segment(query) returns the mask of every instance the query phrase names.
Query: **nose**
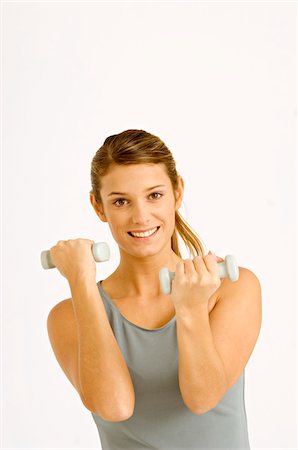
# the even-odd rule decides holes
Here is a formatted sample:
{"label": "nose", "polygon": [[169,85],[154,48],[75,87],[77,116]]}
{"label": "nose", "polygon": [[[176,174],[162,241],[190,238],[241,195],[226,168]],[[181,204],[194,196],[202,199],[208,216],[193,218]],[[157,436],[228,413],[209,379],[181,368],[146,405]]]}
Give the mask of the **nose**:
{"label": "nose", "polygon": [[139,202],[137,203],[135,203],[135,204],[132,211],[132,222],[135,224],[140,224],[144,225],[150,223],[150,214],[149,207],[143,203]]}

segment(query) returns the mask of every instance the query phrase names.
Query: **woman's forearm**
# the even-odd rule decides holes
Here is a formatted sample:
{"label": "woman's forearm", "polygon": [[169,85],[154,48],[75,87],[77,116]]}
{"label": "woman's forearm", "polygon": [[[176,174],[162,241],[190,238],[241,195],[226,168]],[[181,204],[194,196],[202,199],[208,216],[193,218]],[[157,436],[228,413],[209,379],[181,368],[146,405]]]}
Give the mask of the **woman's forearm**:
{"label": "woman's forearm", "polygon": [[82,392],[89,409],[95,413],[101,413],[106,417],[116,418],[114,417],[124,418],[132,414],[134,408],[135,396],[132,380],[127,366],[109,323],[105,308],[95,280],[83,278],[69,283],[72,295],[72,299],[77,327],[78,347],[78,369]]}
{"label": "woman's forearm", "polygon": [[206,307],[197,306],[198,308],[188,314],[176,314],[177,328],[177,334],[179,358],[179,384],[182,397],[186,405],[194,412],[200,414],[205,412],[213,408],[226,389],[227,383],[226,375],[222,361],[215,347],[209,321],[209,315]]}

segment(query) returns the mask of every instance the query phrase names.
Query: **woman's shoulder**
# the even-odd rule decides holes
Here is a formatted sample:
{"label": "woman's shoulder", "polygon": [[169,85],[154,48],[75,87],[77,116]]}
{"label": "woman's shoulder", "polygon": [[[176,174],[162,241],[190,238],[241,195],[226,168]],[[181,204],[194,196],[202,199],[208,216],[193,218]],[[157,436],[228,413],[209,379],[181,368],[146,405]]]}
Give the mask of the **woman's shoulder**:
{"label": "woman's shoulder", "polygon": [[251,270],[245,267],[240,267],[239,265],[239,277],[237,281],[232,281],[228,278],[223,278],[221,281],[220,292],[227,292],[228,290],[232,290],[237,286],[243,283],[243,282],[250,283],[257,283],[259,282],[258,278],[255,273]]}

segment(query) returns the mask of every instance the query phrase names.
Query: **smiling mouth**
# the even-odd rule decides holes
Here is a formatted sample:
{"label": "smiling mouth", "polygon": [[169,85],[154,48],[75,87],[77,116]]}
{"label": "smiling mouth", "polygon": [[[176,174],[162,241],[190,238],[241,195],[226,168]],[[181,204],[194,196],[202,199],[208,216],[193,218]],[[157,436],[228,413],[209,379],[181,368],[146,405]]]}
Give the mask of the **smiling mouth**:
{"label": "smiling mouth", "polygon": [[[157,226],[157,227],[151,229],[146,232],[142,233],[137,233],[137,232],[133,234],[132,232],[128,232],[128,234],[134,238],[140,239],[144,239],[149,238],[157,233],[160,227],[161,226]],[[152,230],[156,230],[154,231],[152,233]]]}

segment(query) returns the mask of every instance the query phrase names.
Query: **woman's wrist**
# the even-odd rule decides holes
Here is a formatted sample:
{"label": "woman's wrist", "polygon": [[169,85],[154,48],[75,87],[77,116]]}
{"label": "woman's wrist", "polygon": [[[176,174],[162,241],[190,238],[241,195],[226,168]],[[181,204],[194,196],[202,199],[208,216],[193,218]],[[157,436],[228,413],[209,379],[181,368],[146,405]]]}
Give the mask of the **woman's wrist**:
{"label": "woman's wrist", "polygon": [[96,284],[96,276],[89,273],[81,273],[68,279],[68,282],[71,288],[74,287],[88,285]]}

